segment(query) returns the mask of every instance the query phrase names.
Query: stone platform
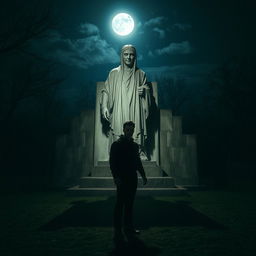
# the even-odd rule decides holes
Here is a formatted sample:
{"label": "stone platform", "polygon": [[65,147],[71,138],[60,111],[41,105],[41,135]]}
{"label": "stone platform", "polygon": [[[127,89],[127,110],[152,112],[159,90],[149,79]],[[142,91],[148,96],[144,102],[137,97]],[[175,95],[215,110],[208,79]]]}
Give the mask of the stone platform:
{"label": "stone platform", "polygon": [[[81,184],[70,188],[66,191],[69,195],[90,196],[111,196],[115,195],[116,188],[115,188],[112,177],[82,177],[81,180]],[[179,186],[174,186],[174,179],[169,177],[148,177],[148,184],[144,186],[142,184],[142,180],[140,177],[138,180],[138,184],[137,195],[144,196],[162,196],[179,195],[183,195],[187,193],[187,189]]]}
{"label": "stone platform", "polygon": [[[108,161],[99,161],[97,165],[93,167],[91,173],[89,173],[89,176],[98,177],[112,177]],[[160,177],[164,176],[164,173],[162,169],[156,163],[156,161],[142,161],[143,166],[147,177]]]}
{"label": "stone platform", "polygon": [[[96,88],[96,100],[95,109],[90,109],[84,110],[77,116],[72,121],[69,133],[58,137],[56,143],[56,158],[54,173],[54,184],[58,187],[66,188],[70,184],[76,184],[76,186],[68,189],[68,193],[87,195],[97,195],[114,194],[115,190],[108,162],[109,156],[109,139],[106,133],[108,129],[107,124],[103,122],[100,112],[100,104],[101,92],[104,86],[104,82],[98,82]],[[152,161],[143,161],[143,165],[148,179],[148,184],[144,187],[138,186],[138,194],[153,195],[167,195],[184,193],[186,188],[192,188],[197,187],[198,183],[197,164],[197,150],[196,135],[183,134],[182,127],[182,117],[173,115],[171,109],[159,109],[158,102],[158,87],[156,82],[149,83],[151,90],[151,115],[149,115],[148,124],[150,124],[148,128],[147,153]]]}
{"label": "stone platform", "polygon": [[[93,167],[92,172],[89,174],[92,176],[85,176],[80,178],[79,185],[72,187],[67,190],[68,194],[72,195],[91,196],[108,196],[115,195],[116,190],[110,170],[108,162],[99,162],[97,166]],[[143,161],[143,165],[148,179],[148,183],[144,186],[141,177],[138,178],[138,184],[137,195],[148,196],[166,195],[164,196],[172,195],[180,195],[186,193],[186,189],[180,186],[175,186],[175,179],[172,177],[163,177],[164,173],[158,165],[153,161]]]}

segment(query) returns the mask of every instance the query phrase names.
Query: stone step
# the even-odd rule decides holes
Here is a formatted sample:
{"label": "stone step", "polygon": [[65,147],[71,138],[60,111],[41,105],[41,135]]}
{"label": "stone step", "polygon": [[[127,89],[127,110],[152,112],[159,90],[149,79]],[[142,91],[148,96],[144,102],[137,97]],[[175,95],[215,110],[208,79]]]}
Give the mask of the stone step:
{"label": "stone step", "polygon": [[[116,192],[116,188],[80,188],[79,186],[75,186],[75,187],[70,188],[67,190],[67,194],[71,196],[115,196]],[[139,196],[168,196],[179,195],[183,195],[187,194],[187,189],[177,186],[178,187],[170,188],[138,188],[137,191],[136,195]]]}
{"label": "stone step", "polygon": [[112,177],[111,171],[109,167],[110,166],[96,166],[92,168],[91,176],[96,177]]}
{"label": "stone step", "polygon": [[[98,188],[115,188],[114,184],[113,179],[112,177],[82,177],[80,180],[79,184],[80,188],[93,188],[91,187]],[[139,177],[138,180],[138,187],[151,188],[170,188],[175,187],[175,182],[174,178],[170,177],[148,177],[148,183],[144,186],[143,187],[143,182],[141,177]]]}
{"label": "stone step", "polygon": [[[161,168],[157,165],[155,161],[142,161],[143,166],[146,174],[148,177],[161,177],[163,176],[163,172]],[[100,161],[97,166],[94,166],[92,170],[91,176],[96,177],[112,177],[108,161]]]}
{"label": "stone step", "polygon": [[[142,161],[143,166],[154,166],[158,165],[156,163],[156,161]],[[109,162],[107,161],[98,161],[97,167],[98,166],[102,166],[109,167]]]}

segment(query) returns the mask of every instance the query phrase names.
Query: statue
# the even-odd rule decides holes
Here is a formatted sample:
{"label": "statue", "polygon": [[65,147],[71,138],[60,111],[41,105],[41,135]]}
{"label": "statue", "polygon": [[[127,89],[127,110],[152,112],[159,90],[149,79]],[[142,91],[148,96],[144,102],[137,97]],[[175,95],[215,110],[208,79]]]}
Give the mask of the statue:
{"label": "statue", "polygon": [[105,83],[104,89],[102,90],[101,101],[101,112],[103,119],[109,122],[109,146],[120,137],[122,133],[124,122],[131,121],[135,123],[134,138],[135,142],[139,144],[141,160],[148,160],[145,148],[145,141],[147,138],[147,126],[146,121],[149,115],[150,104],[151,104],[149,88],[146,77],[145,72],[137,67],[137,56],[135,47],[131,45],[123,45],[121,52],[121,65],[118,67],[111,70]]}

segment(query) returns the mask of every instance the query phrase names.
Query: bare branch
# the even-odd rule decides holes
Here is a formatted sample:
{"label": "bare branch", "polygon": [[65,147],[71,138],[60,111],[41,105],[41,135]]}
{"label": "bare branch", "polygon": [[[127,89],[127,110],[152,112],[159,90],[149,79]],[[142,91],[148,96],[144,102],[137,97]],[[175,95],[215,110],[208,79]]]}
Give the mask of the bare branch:
{"label": "bare branch", "polygon": [[[25,46],[30,40],[45,36],[47,31],[53,28],[55,24],[54,24],[49,5],[43,7],[41,6],[36,6],[37,2],[30,6],[24,6],[23,9],[16,13],[14,16],[13,13],[6,13],[2,15],[1,14],[2,18],[0,30],[2,31],[0,35],[0,53],[7,53],[12,51],[17,50]],[[8,11],[13,12],[13,8]]]}

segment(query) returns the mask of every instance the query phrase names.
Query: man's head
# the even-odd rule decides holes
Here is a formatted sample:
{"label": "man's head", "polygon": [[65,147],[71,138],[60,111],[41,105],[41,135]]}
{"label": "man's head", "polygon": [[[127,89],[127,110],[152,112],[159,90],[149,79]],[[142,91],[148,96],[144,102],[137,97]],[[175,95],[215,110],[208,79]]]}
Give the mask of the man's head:
{"label": "man's head", "polygon": [[133,136],[135,125],[135,123],[131,121],[128,121],[123,124],[123,128],[124,136],[129,137],[127,138],[131,138]]}
{"label": "man's head", "polygon": [[125,45],[122,47],[121,56],[122,60],[124,64],[125,65],[130,68],[132,68],[134,65],[136,58],[136,50],[134,46],[130,45]]}

